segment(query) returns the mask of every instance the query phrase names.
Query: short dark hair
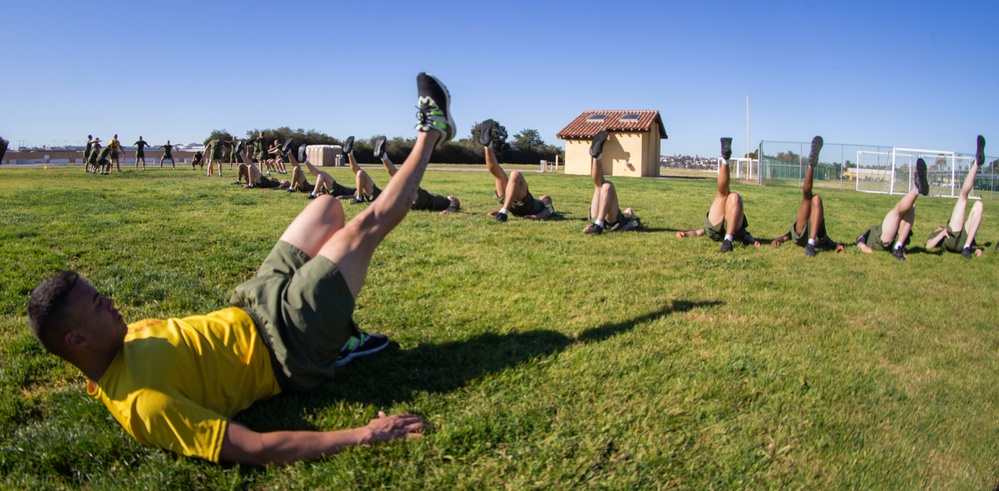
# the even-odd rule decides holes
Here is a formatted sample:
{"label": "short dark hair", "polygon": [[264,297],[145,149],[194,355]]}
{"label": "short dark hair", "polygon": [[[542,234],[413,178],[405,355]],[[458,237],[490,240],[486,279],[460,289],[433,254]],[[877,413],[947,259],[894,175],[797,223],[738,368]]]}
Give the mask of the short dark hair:
{"label": "short dark hair", "polygon": [[70,291],[74,288],[80,275],[71,269],[59,273],[43,281],[31,294],[28,305],[29,324],[34,334],[45,349],[54,354],[62,356],[66,350],[61,338],[64,333],[63,313],[66,306]]}

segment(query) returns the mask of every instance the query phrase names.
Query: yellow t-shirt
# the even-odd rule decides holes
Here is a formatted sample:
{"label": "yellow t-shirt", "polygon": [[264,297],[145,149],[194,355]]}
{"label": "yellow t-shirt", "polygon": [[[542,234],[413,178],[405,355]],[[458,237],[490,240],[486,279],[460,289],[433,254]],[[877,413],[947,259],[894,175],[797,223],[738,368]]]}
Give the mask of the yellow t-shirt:
{"label": "yellow t-shirt", "polygon": [[88,392],[103,403],[125,430],[141,443],[160,447],[188,456],[195,456],[214,462],[218,461],[228,419],[257,401],[277,394],[281,391],[272,368],[269,354],[248,314],[239,308],[227,308],[210,314],[176,319],[147,319],[129,325],[124,345],[97,384],[88,383]]}

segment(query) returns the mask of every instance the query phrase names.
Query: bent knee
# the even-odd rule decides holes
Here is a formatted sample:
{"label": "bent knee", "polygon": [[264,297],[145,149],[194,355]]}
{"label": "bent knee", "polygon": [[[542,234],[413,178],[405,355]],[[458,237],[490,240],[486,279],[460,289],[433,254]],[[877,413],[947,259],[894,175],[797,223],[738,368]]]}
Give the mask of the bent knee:
{"label": "bent knee", "polygon": [[726,198],[726,203],[730,205],[741,205],[742,202],[740,193],[730,193]]}

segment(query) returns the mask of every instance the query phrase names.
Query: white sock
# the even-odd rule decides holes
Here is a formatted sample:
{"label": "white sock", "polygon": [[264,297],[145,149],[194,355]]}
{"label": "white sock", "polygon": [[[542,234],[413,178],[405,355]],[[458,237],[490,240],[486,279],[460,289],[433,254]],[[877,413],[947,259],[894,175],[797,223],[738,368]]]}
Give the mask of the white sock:
{"label": "white sock", "polygon": [[499,214],[503,214],[504,215],[508,214],[508,210],[506,208],[502,208],[499,210]]}
{"label": "white sock", "polygon": [[896,241],[894,249],[899,249],[903,247],[903,243]]}
{"label": "white sock", "polygon": [[809,239],[808,240],[808,244],[815,246],[816,244],[816,240],[811,238]]}
{"label": "white sock", "polygon": [[593,223],[596,225],[601,228],[603,228],[604,224],[604,221],[602,220],[597,220]]}
{"label": "white sock", "polygon": [[733,241],[734,237],[730,234],[726,234],[724,238],[724,240],[729,241]]}

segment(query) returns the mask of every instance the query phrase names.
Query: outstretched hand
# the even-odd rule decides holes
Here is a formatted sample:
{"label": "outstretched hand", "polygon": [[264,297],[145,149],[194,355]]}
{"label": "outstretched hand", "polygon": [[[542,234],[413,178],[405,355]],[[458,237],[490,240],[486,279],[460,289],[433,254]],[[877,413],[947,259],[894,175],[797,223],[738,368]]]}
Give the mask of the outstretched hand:
{"label": "outstretched hand", "polygon": [[835,251],[837,253],[845,253],[845,246],[842,244],[837,244]]}
{"label": "outstretched hand", "polygon": [[369,422],[366,428],[369,432],[368,438],[366,438],[364,443],[368,443],[406,438],[423,438],[422,431],[432,426],[420,416],[411,414],[402,414],[389,416],[380,410],[377,417]]}

